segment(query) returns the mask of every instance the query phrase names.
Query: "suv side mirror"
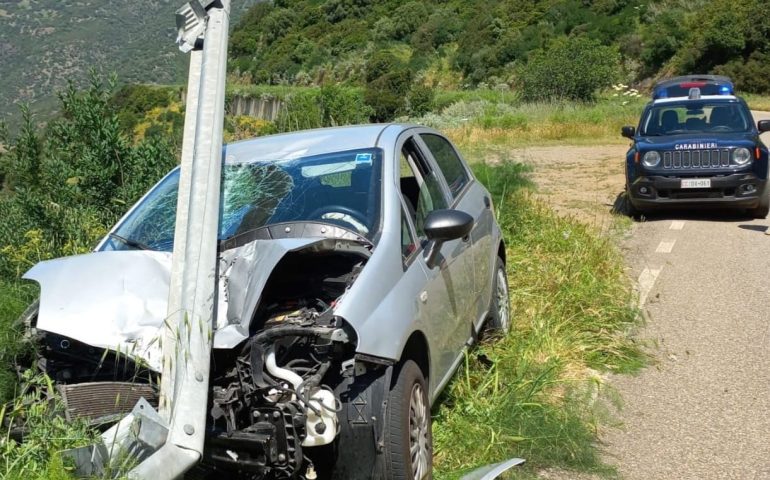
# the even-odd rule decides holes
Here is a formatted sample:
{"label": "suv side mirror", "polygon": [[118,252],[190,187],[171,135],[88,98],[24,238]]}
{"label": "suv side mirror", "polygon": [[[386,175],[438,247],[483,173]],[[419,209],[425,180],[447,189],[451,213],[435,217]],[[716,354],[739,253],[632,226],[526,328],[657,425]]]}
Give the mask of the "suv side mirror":
{"label": "suv side mirror", "polygon": [[762,133],[770,131],[770,120],[760,120],[758,123],[758,129],[760,133]]}
{"label": "suv side mirror", "polygon": [[437,264],[438,257],[441,247],[445,242],[465,237],[469,234],[473,226],[474,220],[472,216],[464,212],[457,210],[435,210],[426,217],[424,225],[424,230],[427,237],[430,241],[427,251],[425,259],[428,268],[434,268]]}
{"label": "suv side mirror", "polygon": [[635,137],[636,131],[635,127],[631,126],[623,126],[621,130],[621,134],[622,136],[627,138],[632,139]]}

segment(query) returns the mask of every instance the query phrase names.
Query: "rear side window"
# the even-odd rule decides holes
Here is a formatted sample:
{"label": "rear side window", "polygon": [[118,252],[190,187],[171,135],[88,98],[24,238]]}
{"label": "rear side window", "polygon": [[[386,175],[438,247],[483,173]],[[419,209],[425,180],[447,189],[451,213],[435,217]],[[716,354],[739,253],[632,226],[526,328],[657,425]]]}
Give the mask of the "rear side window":
{"label": "rear side window", "polygon": [[457,197],[458,195],[469,182],[469,176],[459,157],[449,141],[437,135],[431,134],[421,134],[420,136],[431,152],[447,182],[453,198]]}

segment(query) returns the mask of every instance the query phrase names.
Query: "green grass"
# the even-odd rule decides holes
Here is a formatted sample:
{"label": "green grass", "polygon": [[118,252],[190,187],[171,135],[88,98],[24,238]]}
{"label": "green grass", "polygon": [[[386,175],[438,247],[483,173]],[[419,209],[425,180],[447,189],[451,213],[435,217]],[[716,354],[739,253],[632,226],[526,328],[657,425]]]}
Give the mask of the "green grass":
{"label": "green grass", "polygon": [[605,372],[635,372],[645,364],[645,355],[629,334],[637,324],[637,314],[620,252],[610,238],[579,222],[558,216],[546,206],[532,199],[527,191],[526,170],[522,165],[504,162],[494,166],[480,164],[475,166],[476,175],[488,185],[495,198],[496,211],[507,242],[507,258],[514,324],[511,335],[496,342],[486,342],[467,355],[465,364],[448,389],[435,413],[434,428],[436,479],[457,478],[458,472],[513,457],[527,458],[527,467],[519,470],[519,476],[528,476],[541,467],[554,467],[611,475],[613,470],[601,462],[595,446],[597,424],[603,419],[604,377]]}
{"label": "green grass", "polygon": [[409,119],[415,123],[424,124],[444,131],[463,149],[480,145],[488,146],[525,147],[534,145],[619,144],[628,142],[620,134],[621,126],[637,124],[646,99],[622,99],[611,97],[604,97],[595,103],[558,102],[550,103],[515,103],[493,102],[486,100],[471,101],[461,100],[445,108],[438,113],[430,113],[419,118]]}
{"label": "green grass", "polygon": [[747,94],[739,93],[746,101],[752,110],[765,111],[770,111],[770,95]]}

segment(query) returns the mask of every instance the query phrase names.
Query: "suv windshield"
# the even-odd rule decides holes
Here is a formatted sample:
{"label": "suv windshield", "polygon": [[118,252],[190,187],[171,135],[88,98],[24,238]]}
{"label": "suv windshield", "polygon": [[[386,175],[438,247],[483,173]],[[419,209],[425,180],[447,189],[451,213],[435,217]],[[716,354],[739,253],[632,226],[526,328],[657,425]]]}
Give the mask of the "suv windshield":
{"label": "suv windshield", "polygon": [[730,133],[747,132],[750,128],[750,121],[745,110],[741,104],[737,103],[698,101],[688,101],[684,103],[674,104],[667,103],[651,106],[642,122],[641,135],[657,136],[696,133]]}
{"label": "suv windshield", "polygon": [[[372,240],[379,227],[381,195],[381,176],[382,152],[378,149],[365,149],[278,161],[257,161],[241,164],[226,164],[223,168],[222,192],[219,233],[220,241],[266,226],[280,223],[308,221],[330,223],[348,229]],[[144,248],[161,251],[171,251],[173,247],[179,177],[178,168],[160,182],[120,225],[105,243],[103,250],[118,250]]]}

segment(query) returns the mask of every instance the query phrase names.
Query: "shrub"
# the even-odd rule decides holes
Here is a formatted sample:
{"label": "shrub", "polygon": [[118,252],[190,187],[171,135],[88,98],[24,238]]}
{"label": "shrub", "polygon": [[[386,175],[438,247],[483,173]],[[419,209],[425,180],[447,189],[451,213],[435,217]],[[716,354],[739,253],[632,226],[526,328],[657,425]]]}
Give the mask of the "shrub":
{"label": "shrub", "polygon": [[339,86],[327,85],[318,90],[311,90],[292,94],[288,96],[275,122],[277,131],[281,132],[364,123],[368,121],[373,112],[372,108],[366,105],[359,91]]}
{"label": "shrub", "polygon": [[542,101],[558,99],[565,99],[587,101],[594,100],[598,90],[610,86],[619,75],[620,63],[619,54],[615,48],[603,46],[593,40],[583,37],[563,38],[553,42],[548,48],[538,50],[532,54],[528,62],[517,71],[517,77],[523,99],[529,101]]}
{"label": "shrub", "polygon": [[72,86],[60,93],[61,116],[42,128],[38,127],[28,110],[24,110],[20,133],[9,141],[8,151],[4,159],[7,164],[7,182],[10,192],[0,198],[0,213],[4,216],[0,226],[0,276],[15,277],[36,262],[47,258],[86,252],[113,222],[155,182],[176,164],[172,146],[161,136],[149,138],[134,145],[123,132],[117,115],[110,103],[111,90],[94,78],[89,88],[79,91]]}

